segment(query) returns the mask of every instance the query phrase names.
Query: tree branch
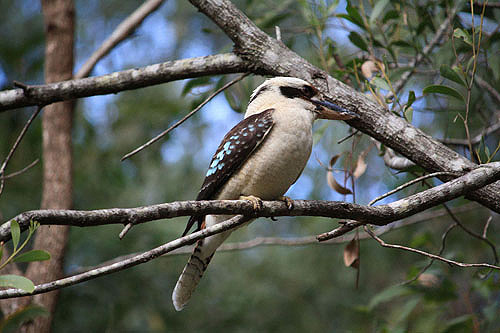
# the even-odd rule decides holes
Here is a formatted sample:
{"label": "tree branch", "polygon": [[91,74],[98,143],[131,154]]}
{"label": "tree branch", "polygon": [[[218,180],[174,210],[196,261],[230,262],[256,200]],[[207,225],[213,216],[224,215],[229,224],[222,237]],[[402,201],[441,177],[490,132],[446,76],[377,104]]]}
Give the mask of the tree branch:
{"label": "tree branch", "polygon": [[[253,72],[271,75],[281,75],[298,77],[312,83],[331,101],[358,114],[358,118],[347,121],[348,124],[376,139],[431,172],[442,171],[462,171],[477,166],[472,162],[410,124],[402,118],[395,115],[378,105],[368,97],[356,91],[317,68],[290,50],[282,43],[264,33],[228,0],[191,0],[189,1],[220,27],[235,44],[235,52],[243,58],[253,64]],[[475,192],[468,193],[468,198],[477,201],[500,214],[500,181]]]}
{"label": "tree branch", "polygon": [[[397,219],[411,215],[443,200],[450,199],[461,193],[477,186],[482,186],[488,182],[500,178],[500,162],[495,162],[487,166],[483,166],[457,179],[390,204],[373,207],[362,206],[340,202],[302,201],[294,201],[294,208],[289,212],[286,204],[282,201],[270,202],[263,202],[263,209],[256,216],[301,215],[329,216],[337,214],[332,211],[328,212],[330,206],[338,207],[340,214],[355,216],[363,212],[367,212],[361,219],[366,219],[365,223],[385,225]],[[33,294],[17,289],[9,289],[0,291],[0,299],[17,297],[43,293],[79,283],[144,263],[203,238],[240,226],[254,217],[250,215],[238,215],[221,223],[172,241],[153,249],[126,259],[93,269],[86,272],[36,286]],[[231,206],[241,205],[242,210],[253,211],[253,204],[247,201],[197,201],[193,202],[180,202],[133,209],[114,209],[115,213],[121,211],[118,218],[123,219],[127,214],[122,213],[134,211],[136,222],[156,219],[157,214],[168,213],[163,217],[168,217],[172,213],[167,209],[167,205],[192,205],[189,209],[193,209],[196,203],[203,213],[208,213],[215,206],[222,205],[216,209],[226,209]],[[64,212],[70,216],[75,211],[46,211],[55,213]],[[496,266],[484,264],[472,264],[472,266],[491,267],[496,268]],[[51,218],[57,222],[57,218],[63,217],[56,214]],[[309,239],[303,239],[299,242],[309,242]],[[376,233],[383,233],[382,229]],[[112,210],[103,210],[96,213]],[[251,243],[244,246],[253,246]],[[183,213],[178,211],[173,213]],[[217,211],[216,213],[225,213]]]}
{"label": "tree branch", "polygon": [[164,0],[149,0],[145,2],[123,21],[119,24],[113,32],[102,44],[89,58],[82,66],[79,71],[75,74],[74,78],[82,78],[87,77],[98,61],[105,56],[117,45],[134,32],[139,25],[153,12],[162,4]]}
{"label": "tree branch", "polygon": [[[346,243],[352,240],[351,236],[344,235],[340,237],[323,242],[318,242],[316,236],[306,236],[290,238],[276,237],[257,237],[247,241],[227,243],[223,243],[217,250],[217,252],[234,251],[244,250],[262,246],[291,246],[314,245],[329,245]],[[378,236],[399,228],[441,217],[449,213],[444,209],[437,209],[409,217],[394,223],[376,228],[373,232]],[[131,253],[129,254],[120,256],[104,262],[96,266],[90,267],[81,267],[72,272],[73,275],[94,269],[110,265],[133,257],[140,253]],[[194,245],[181,247],[165,254],[161,257],[190,254],[193,252]],[[463,213],[479,207],[476,203],[469,203],[464,205],[452,208],[453,213]],[[359,239],[365,239],[372,237],[363,231],[359,233]]]}
{"label": "tree branch", "polygon": [[[494,162],[489,164],[482,165],[462,176],[443,184],[389,204],[372,207],[342,202],[297,200],[293,202],[293,209],[289,210],[283,201],[265,201],[260,211],[255,211],[251,202],[244,200],[192,201],[174,202],[135,208],[119,208],[88,211],[64,210],[36,210],[23,213],[11,219],[18,222],[22,230],[26,230],[31,219],[43,225],[67,225],[83,227],[112,224],[139,224],[154,220],[184,216],[214,214],[241,214],[252,217],[293,216],[318,216],[334,218],[351,219],[358,221],[341,227],[366,224],[385,225],[397,220],[410,216],[434,206],[458,197],[500,179],[500,162]],[[0,226],[0,241],[6,241],[10,239],[10,221]],[[344,230],[339,234],[335,234],[333,238],[352,230],[355,226],[348,230]]]}
{"label": "tree branch", "polygon": [[37,285],[32,293],[27,292],[19,289],[9,289],[0,291],[0,299],[34,295],[43,293],[79,283],[144,263],[156,258],[164,254],[186,245],[191,244],[198,240],[209,236],[218,233],[237,227],[247,222],[249,218],[240,215],[234,217],[221,223],[169,242],[163,245],[130,258],[107,266],[94,269],[86,272],[47,283]]}
{"label": "tree branch", "polygon": [[35,85],[29,86],[25,89],[13,89],[0,92],[0,111],[35,105],[44,105],[64,100],[115,93],[126,90],[131,90],[182,79],[211,75],[249,72],[250,64],[233,53],[215,55],[172,61],[151,65],[145,67],[116,72],[105,75],[41,85]]}

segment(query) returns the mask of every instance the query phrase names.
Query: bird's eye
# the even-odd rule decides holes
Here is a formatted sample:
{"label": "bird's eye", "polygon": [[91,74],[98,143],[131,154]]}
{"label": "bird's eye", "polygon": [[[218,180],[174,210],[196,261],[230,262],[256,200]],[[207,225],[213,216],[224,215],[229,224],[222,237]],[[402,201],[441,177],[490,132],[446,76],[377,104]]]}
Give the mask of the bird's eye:
{"label": "bird's eye", "polygon": [[309,98],[314,97],[312,96],[316,95],[315,89],[308,85],[304,85],[302,88],[302,91],[305,97]]}

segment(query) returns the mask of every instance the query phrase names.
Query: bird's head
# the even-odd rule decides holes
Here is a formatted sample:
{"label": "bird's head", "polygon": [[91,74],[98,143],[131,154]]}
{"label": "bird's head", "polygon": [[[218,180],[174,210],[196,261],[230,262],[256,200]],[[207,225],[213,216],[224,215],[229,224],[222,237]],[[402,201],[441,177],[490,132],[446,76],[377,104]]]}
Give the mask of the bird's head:
{"label": "bird's head", "polygon": [[309,83],[301,79],[290,77],[275,77],[267,80],[254,90],[250,99],[245,117],[254,114],[259,113],[267,109],[279,106],[293,109],[298,106],[313,113],[315,118],[338,120],[347,120],[357,117],[356,114],[326,100],[318,90]]}

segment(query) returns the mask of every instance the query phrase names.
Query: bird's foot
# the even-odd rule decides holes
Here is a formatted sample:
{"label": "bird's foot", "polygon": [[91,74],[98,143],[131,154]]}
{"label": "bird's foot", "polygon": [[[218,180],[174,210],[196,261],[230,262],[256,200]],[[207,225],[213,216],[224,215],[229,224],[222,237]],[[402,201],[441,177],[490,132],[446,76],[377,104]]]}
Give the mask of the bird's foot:
{"label": "bird's foot", "polygon": [[293,204],[293,200],[289,197],[287,196],[282,196],[277,199],[279,200],[285,202],[286,206],[287,206],[288,210],[292,210],[294,206]]}
{"label": "bird's foot", "polygon": [[252,195],[248,196],[241,196],[240,195],[239,200],[246,200],[252,202],[254,210],[256,211],[261,210],[263,206],[263,202],[262,199]]}

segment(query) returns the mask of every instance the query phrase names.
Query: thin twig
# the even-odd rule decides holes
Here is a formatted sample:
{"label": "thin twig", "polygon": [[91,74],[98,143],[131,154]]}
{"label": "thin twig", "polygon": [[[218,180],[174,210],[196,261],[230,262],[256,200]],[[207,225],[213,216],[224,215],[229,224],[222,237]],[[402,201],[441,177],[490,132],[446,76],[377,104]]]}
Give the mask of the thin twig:
{"label": "thin twig", "polygon": [[124,238],[124,237],[132,227],[133,225],[133,223],[130,223],[126,224],[124,228],[122,230],[119,235],[119,238],[120,240]]}
{"label": "thin twig", "polygon": [[[496,245],[491,242],[490,240],[483,236],[474,232],[461,223],[461,222],[451,210],[446,203],[443,203],[442,205],[454,222],[463,230],[471,236],[484,242],[490,247],[493,253],[494,259],[494,264],[498,264],[499,260],[496,248]],[[427,181],[423,180],[424,184],[430,188],[432,187]]]}
{"label": "thin twig", "polygon": [[436,172],[434,173],[428,174],[417,178],[410,181],[376,198],[369,202],[368,206],[372,205],[376,202],[401,190],[405,188],[421,181],[429,178],[447,175],[454,176],[458,176],[458,172]]}
{"label": "thin twig", "polygon": [[[431,258],[427,265],[420,270],[414,277],[408,280],[401,282],[400,285],[406,285],[411,283],[417,280],[421,275],[427,271],[427,269],[431,267],[435,260],[434,258]],[[438,253],[438,256],[441,256],[444,251],[446,242],[446,239],[450,231],[457,226],[459,225],[455,223],[451,223],[443,234],[441,238],[441,247]]]}
{"label": "thin twig", "polygon": [[90,57],[82,66],[73,78],[78,79],[87,77],[99,60],[105,56],[117,45],[134,32],[139,25],[153,12],[162,4],[164,0],[148,0],[138,7],[135,11],[119,24],[113,32]]}
{"label": "thin twig", "polygon": [[338,141],[337,144],[340,144],[347,140],[358,133],[359,133],[359,130],[354,130],[354,131]]}
{"label": "thin twig", "polygon": [[43,106],[38,106],[36,110],[33,112],[31,116],[25,124],[23,128],[17,138],[15,142],[1,166],[0,169],[0,196],[2,192],[4,187],[5,177],[1,177],[4,175],[6,167],[20,143],[27,131],[29,127],[33,121],[40,112],[42,110]]}
{"label": "thin twig", "polygon": [[225,85],[218,89],[210,95],[201,103],[194,109],[185,116],[180,120],[166,130],[131,152],[125,155],[121,158],[121,162],[128,158],[134,155],[159,140],[181,124],[188,119],[197,112],[206,104],[217,95],[232,85],[238,82],[248,75],[250,73],[245,73],[225,84]]}
{"label": "thin twig", "polygon": [[15,177],[25,172],[34,166],[39,162],[39,158],[37,158],[31,163],[22,169],[4,176],[1,176],[0,178],[5,179],[7,179]]}
{"label": "thin twig", "polygon": [[279,41],[281,41],[281,31],[279,26],[275,26],[276,39]]}
{"label": "thin twig", "polygon": [[415,253],[447,263],[450,265],[453,265],[461,267],[467,267],[467,268],[471,267],[490,268],[500,270],[500,267],[498,266],[486,263],[465,263],[459,262],[420,250],[400,245],[396,244],[389,244],[384,241],[373,233],[369,228],[365,226],[365,231],[383,247],[393,248],[403,250],[410,252]]}
{"label": "thin twig", "polygon": [[474,232],[461,223],[461,222],[444,202],[443,206],[448,213],[450,217],[454,220],[457,225],[468,234],[473,237],[486,243],[491,249],[493,253],[494,259],[495,264],[498,264],[499,261],[495,244],[493,244],[490,240],[483,236]]}
{"label": "thin twig", "polygon": [[485,238],[487,237],[487,231],[489,226],[491,222],[493,217],[490,214],[490,216],[486,222],[484,227],[483,230],[482,237]]}

